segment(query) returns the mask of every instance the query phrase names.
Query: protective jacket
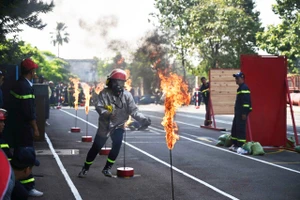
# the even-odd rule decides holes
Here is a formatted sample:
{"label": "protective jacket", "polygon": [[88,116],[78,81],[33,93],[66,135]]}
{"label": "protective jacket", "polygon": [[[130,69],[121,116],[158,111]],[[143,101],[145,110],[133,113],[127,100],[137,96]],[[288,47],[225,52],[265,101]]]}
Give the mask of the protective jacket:
{"label": "protective jacket", "polygon": [[12,116],[14,121],[9,124],[14,126],[14,140],[16,146],[22,147],[29,146],[33,146],[33,129],[30,123],[31,120],[36,120],[35,101],[35,97],[33,88],[25,78],[21,76],[11,90],[10,93],[11,94],[10,99],[11,103],[9,115],[10,121],[12,121]]}
{"label": "protective jacket", "polygon": [[128,120],[130,116],[142,124],[147,119],[143,114],[139,112],[138,108],[135,103],[131,93],[125,90],[119,97],[113,95],[111,89],[105,88],[99,93],[98,98],[98,102],[96,106],[96,111],[98,112],[99,116],[98,129],[97,134],[103,136],[107,136],[113,129],[118,128],[124,128],[124,123]]}
{"label": "protective jacket", "polygon": [[252,108],[250,95],[250,91],[248,87],[245,83],[243,83],[238,87],[237,92],[235,106],[235,114],[247,115],[248,114],[252,111]]}
{"label": "protective jacket", "polygon": [[202,95],[201,101],[200,102],[202,101],[203,102],[207,105],[209,102],[210,93],[209,90],[209,82],[205,83],[207,84],[202,84],[202,87],[201,85],[200,91]]}
{"label": "protective jacket", "polygon": [[12,153],[11,153],[9,148],[10,148],[8,143],[3,139],[1,135],[0,136],[0,148],[3,150],[7,157],[9,161],[10,161],[12,157]]}

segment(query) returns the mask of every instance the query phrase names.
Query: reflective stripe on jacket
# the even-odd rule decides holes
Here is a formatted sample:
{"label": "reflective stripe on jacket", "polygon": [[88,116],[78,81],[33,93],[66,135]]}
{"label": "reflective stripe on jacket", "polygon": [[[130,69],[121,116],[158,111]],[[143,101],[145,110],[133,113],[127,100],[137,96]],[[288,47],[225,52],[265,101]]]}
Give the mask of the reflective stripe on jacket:
{"label": "reflective stripe on jacket", "polygon": [[237,92],[235,104],[235,113],[243,114],[247,114],[251,112],[252,108],[251,101],[251,93],[248,87],[244,82],[243,84],[241,84],[237,90]]}

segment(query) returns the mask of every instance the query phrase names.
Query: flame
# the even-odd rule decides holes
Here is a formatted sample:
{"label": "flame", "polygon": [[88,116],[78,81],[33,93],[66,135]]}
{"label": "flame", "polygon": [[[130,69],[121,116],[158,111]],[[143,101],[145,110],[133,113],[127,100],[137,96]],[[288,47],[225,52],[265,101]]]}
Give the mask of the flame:
{"label": "flame", "polygon": [[130,71],[127,69],[125,70],[126,74],[127,79],[128,78],[126,82],[125,83],[125,89],[128,91],[130,91],[132,87],[131,86],[132,81],[133,80],[129,79],[130,75]]}
{"label": "flame", "polygon": [[69,79],[74,85],[74,90],[73,97],[75,98],[74,105],[75,110],[78,110],[78,105],[79,93],[78,86],[79,82],[79,78],[69,78]]}
{"label": "flame", "polygon": [[156,60],[152,66],[152,68],[157,69],[157,66],[161,61],[160,57],[158,60]]}
{"label": "flame", "polygon": [[[130,91],[132,87],[131,88],[131,84],[132,80],[128,78],[130,77],[130,71],[127,69],[125,70],[126,74],[127,80],[125,83],[125,89],[128,91]],[[125,128],[126,127],[132,122],[131,117],[130,115],[129,118],[125,124]]]}
{"label": "flame", "polygon": [[178,108],[184,104],[189,106],[190,98],[191,98],[189,93],[188,92],[188,84],[183,81],[182,77],[177,75],[173,73],[169,73],[169,75],[165,75],[161,72],[163,71],[158,71],[158,74],[161,80],[161,88],[163,92],[166,96],[165,97],[165,115],[161,124],[163,125],[166,132],[166,139],[167,145],[169,149],[173,149],[176,142],[179,138],[178,131],[178,127],[175,121],[174,122],[174,117],[176,113],[177,108]]}
{"label": "flame", "polygon": [[91,96],[90,93],[90,86],[88,84],[84,83],[82,83],[82,86],[85,97],[85,110],[86,116],[89,112],[89,105]]}
{"label": "flame", "polygon": [[100,82],[101,83],[98,83],[95,89],[95,93],[98,95],[100,92],[101,91],[102,91],[104,87],[104,83]]}

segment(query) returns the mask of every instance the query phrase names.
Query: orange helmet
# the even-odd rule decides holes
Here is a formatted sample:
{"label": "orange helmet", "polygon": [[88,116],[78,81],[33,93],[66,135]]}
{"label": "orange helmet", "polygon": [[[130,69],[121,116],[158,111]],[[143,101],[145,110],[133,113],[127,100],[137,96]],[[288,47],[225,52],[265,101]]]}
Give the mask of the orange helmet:
{"label": "orange helmet", "polygon": [[6,120],[7,115],[7,111],[4,109],[0,109],[0,121],[2,121]]}
{"label": "orange helmet", "polygon": [[119,80],[126,81],[126,72],[124,70],[120,69],[114,69],[110,74],[108,77],[108,79],[115,79]]}

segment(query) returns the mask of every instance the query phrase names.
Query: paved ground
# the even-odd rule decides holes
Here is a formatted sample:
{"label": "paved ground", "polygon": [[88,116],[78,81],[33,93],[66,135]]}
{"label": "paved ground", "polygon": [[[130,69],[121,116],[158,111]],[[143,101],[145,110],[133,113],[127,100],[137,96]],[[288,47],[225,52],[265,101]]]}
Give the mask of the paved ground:
{"label": "paved ground", "polygon": [[[95,136],[98,118],[97,113],[91,110],[88,117],[88,124],[86,121],[87,117],[82,109],[78,110],[77,124],[81,129],[81,133],[69,133],[70,128],[75,124],[75,113],[74,109],[51,110],[51,115],[46,128],[46,141],[35,143],[41,166],[33,169],[37,182],[36,188],[44,191],[45,195],[38,199],[56,199],[60,200],[73,199],[96,200],[100,199],[149,200],[163,200],[172,199],[172,187],[174,192],[173,199],[192,200],[201,199],[205,200],[240,199],[270,199],[275,200],[300,199],[300,158],[298,153],[283,150],[269,151],[265,156],[243,156],[229,151],[225,148],[215,146],[217,138],[222,133],[198,128],[203,121],[203,108],[196,110],[192,106],[179,109],[176,119],[180,129],[180,139],[173,150],[169,151],[165,142],[165,133],[160,123],[163,115],[163,107],[158,105],[139,106],[146,115],[151,117],[152,124],[148,131],[127,131],[125,145],[123,145],[112,172],[116,172],[116,168],[124,166],[124,146],[125,148],[126,167],[134,167],[135,177],[131,178],[107,178],[100,174],[106,160],[106,156],[98,156],[89,173],[87,178],[78,178],[77,175],[81,168],[91,143],[81,143],[81,136],[88,135]],[[232,116],[218,116],[217,121],[221,126],[230,129]],[[173,185],[171,184],[170,153],[172,154],[173,170]],[[296,121],[300,121],[300,109],[295,109]],[[288,131],[292,131],[290,119],[288,120]],[[111,141],[107,141],[107,146],[111,146]],[[49,152],[49,147],[53,152]]]}

